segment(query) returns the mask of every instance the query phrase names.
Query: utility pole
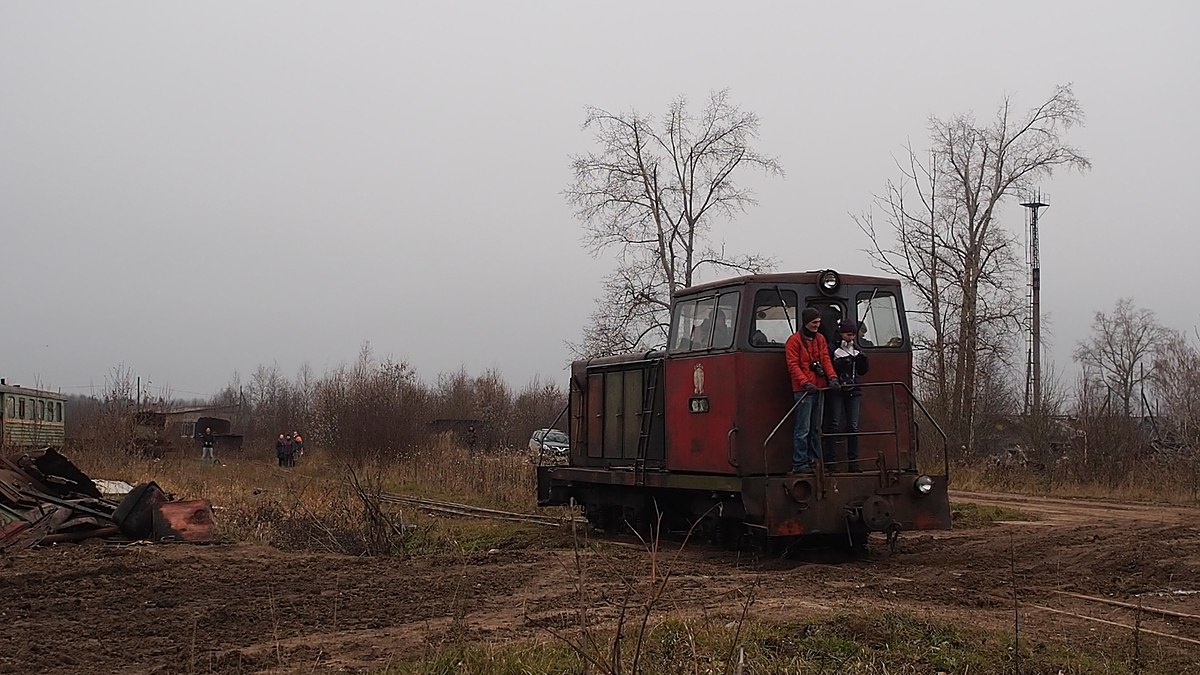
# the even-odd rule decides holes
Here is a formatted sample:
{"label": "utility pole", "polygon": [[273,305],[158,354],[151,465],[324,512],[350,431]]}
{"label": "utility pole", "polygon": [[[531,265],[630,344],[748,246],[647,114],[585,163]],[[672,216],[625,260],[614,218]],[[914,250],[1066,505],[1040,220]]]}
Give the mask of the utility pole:
{"label": "utility pole", "polygon": [[1042,194],[1038,190],[1030,200],[1020,204],[1030,211],[1029,228],[1029,246],[1028,261],[1031,269],[1030,292],[1031,318],[1031,338],[1029,352],[1029,373],[1030,381],[1027,385],[1027,413],[1040,413],[1042,400],[1041,379],[1040,293],[1041,284],[1038,222],[1039,210],[1050,206],[1042,201]]}

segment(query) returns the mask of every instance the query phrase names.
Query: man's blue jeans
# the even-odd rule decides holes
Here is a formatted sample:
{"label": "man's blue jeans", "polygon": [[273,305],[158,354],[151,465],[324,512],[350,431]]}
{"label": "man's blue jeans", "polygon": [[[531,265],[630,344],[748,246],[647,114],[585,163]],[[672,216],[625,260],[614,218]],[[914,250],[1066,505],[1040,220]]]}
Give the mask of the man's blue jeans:
{"label": "man's blue jeans", "polygon": [[[859,457],[859,442],[858,433],[860,429],[861,409],[861,396],[853,396],[847,393],[839,393],[828,397],[827,404],[830,409],[830,431],[834,433],[848,432],[852,435],[846,436],[847,454],[847,463],[851,466],[856,465]],[[825,461],[827,466],[836,462],[836,437],[827,444]]]}
{"label": "man's blue jeans", "polygon": [[814,460],[818,457],[820,421],[818,417],[819,413],[818,394],[812,394],[803,392],[794,392],[794,399],[800,402],[796,405],[793,441],[793,454],[792,463],[794,469],[807,469],[811,467]]}

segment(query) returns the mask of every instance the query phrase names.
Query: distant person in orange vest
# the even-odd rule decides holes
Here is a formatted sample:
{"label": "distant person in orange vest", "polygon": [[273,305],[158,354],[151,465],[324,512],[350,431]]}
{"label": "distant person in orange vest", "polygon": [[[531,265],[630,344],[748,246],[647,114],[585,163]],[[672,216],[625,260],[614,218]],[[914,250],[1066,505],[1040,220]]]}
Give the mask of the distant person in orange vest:
{"label": "distant person in orange vest", "polygon": [[302,456],[304,448],[303,445],[303,440],[298,431],[294,431],[292,435],[293,445],[293,451],[290,457],[288,466],[295,467],[297,457]]}

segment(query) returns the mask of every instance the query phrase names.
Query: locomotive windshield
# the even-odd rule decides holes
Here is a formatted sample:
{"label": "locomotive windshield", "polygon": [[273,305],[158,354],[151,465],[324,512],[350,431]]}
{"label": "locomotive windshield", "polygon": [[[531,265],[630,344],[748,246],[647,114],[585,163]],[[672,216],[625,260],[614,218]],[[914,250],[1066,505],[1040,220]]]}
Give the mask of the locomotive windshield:
{"label": "locomotive windshield", "polygon": [[893,293],[875,290],[871,293],[859,293],[857,297],[857,311],[860,318],[859,342],[862,347],[899,347],[903,345],[904,339],[896,298]]}
{"label": "locomotive windshield", "polygon": [[753,320],[750,331],[750,343],[755,346],[783,345],[794,331],[798,315],[796,293],[790,290],[772,289],[762,289],[756,292]]}

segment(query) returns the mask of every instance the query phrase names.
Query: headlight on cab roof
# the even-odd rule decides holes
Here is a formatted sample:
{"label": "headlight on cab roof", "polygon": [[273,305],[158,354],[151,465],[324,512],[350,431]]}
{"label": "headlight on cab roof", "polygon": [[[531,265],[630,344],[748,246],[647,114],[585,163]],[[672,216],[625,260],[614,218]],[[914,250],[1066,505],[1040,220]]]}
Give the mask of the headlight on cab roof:
{"label": "headlight on cab roof", "polygon": [[818,285],[821,292],[827,295],[831,295],[837,291],[841,285],[840,275],[835,270],[827,269],[819,272],[818,277]]}

